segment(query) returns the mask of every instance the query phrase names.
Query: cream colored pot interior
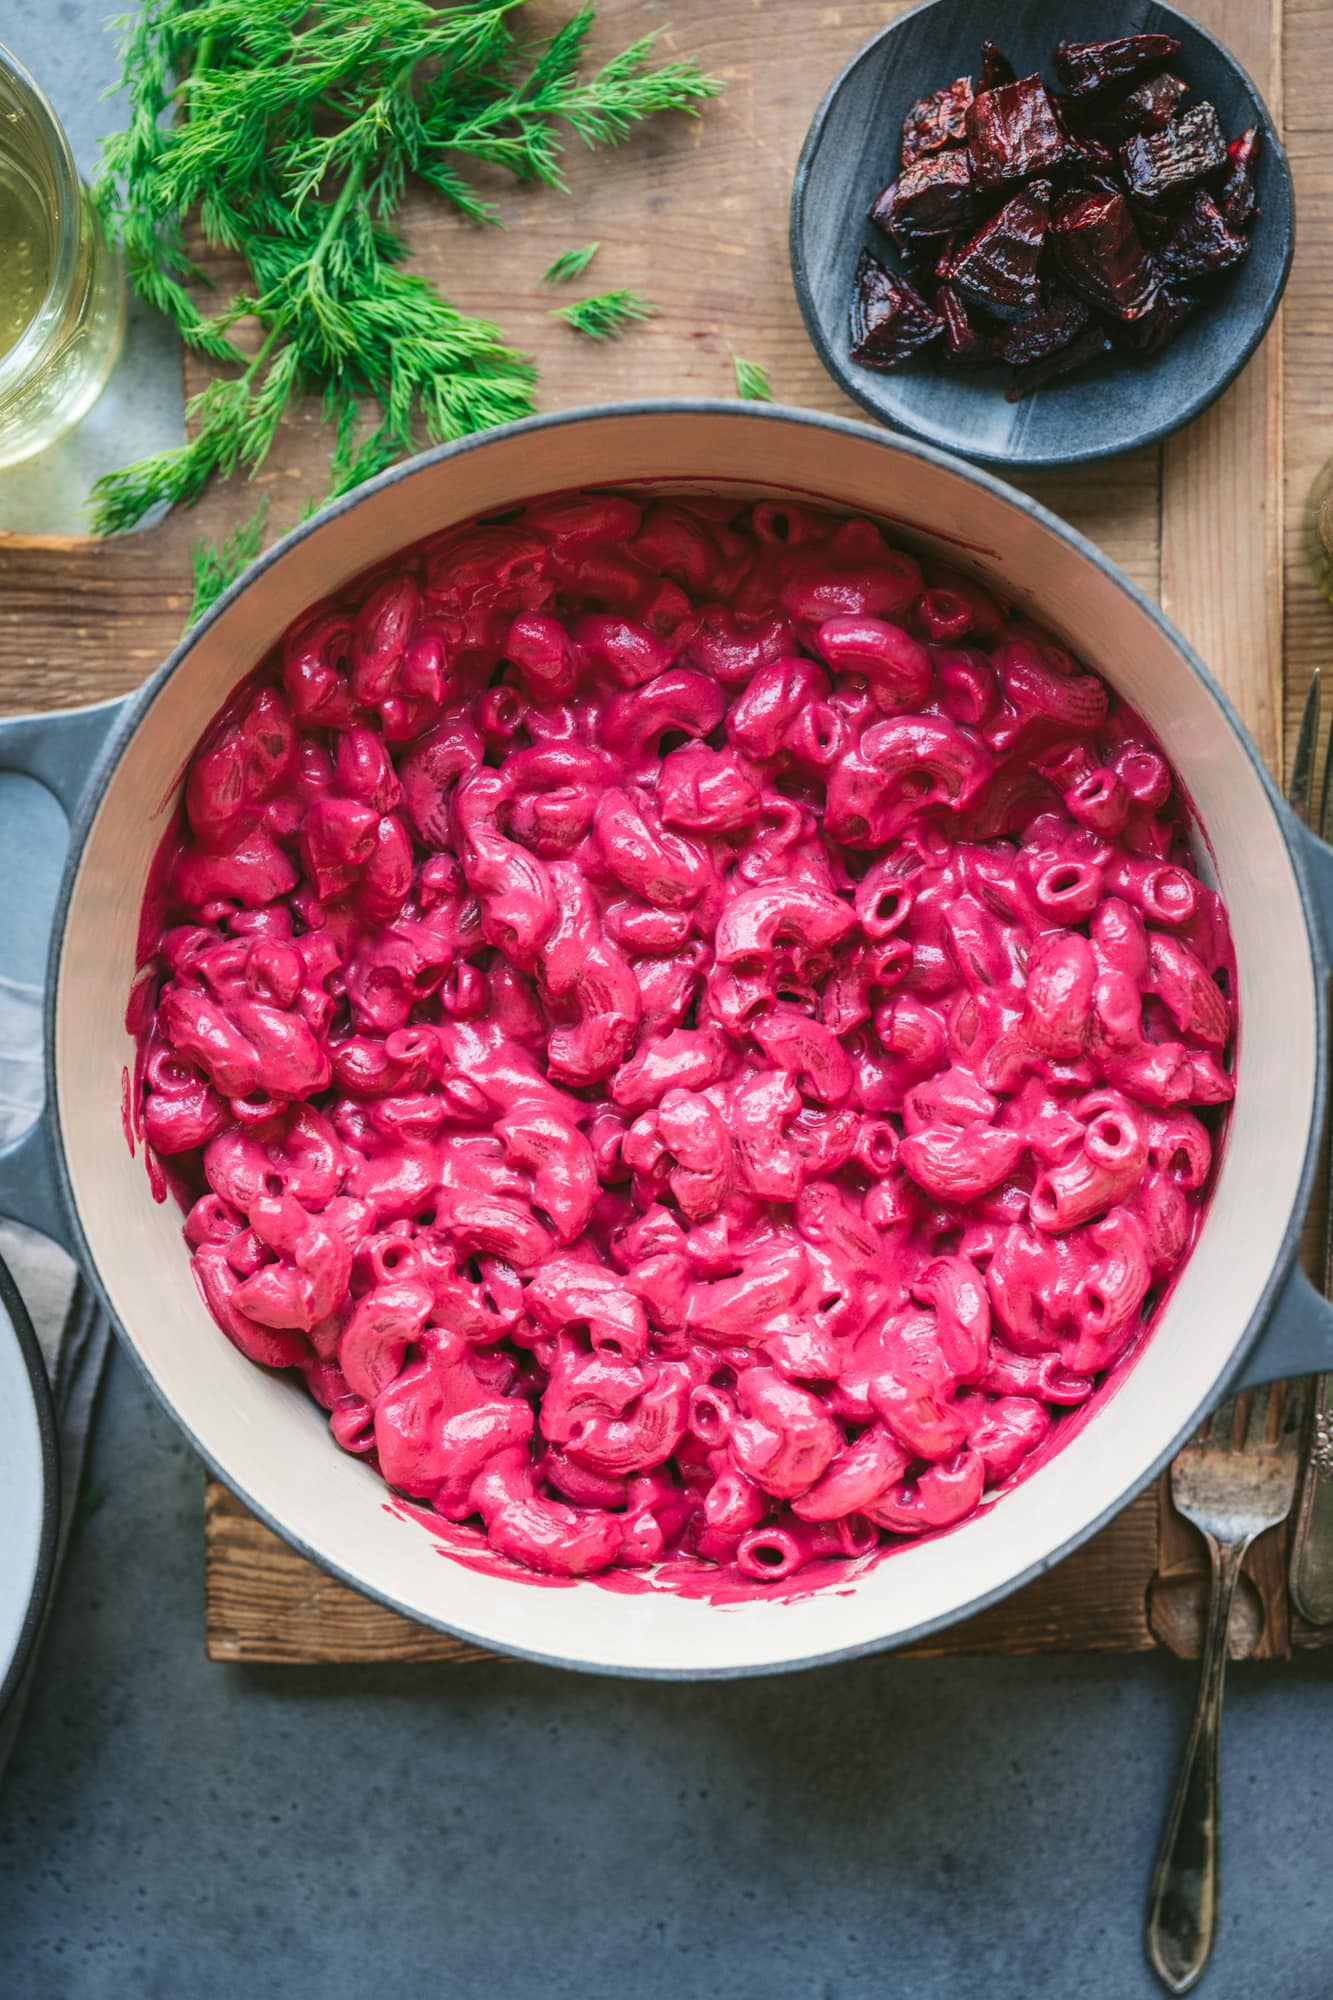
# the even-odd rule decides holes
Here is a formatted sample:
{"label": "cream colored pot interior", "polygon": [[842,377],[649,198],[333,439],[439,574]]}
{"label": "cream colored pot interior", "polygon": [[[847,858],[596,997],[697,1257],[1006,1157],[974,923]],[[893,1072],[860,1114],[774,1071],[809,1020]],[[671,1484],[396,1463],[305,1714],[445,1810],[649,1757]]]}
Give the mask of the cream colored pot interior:
{"label": "cream colored pot interior", "polygon": [[[319,525],[262,572],[204,633],[162,688],[120,761],[94,820],[73,889],[58,970],[56,1041],[59,1121],[83,1232],[117,1316],[165,1399],[222,1476],[285,1534],[331,1568],[417,1617],[497,1646],[578,1665],[652,1673],[746,1672],[888,1643],[1003,1590],[1112,1509],[1157,1461],[1229,1364],[1277,1257],[1297,1193],[1317,1063],[1314,979],[1297,882],[1271,806],[1243,744],[1171,641],[1127,589],[1045,523],[973,479],[883,437],[755,413],[660,409],[541,425],[423,465]],[[1229,1143],[1201,1240],[1140,1363],[1066,1449],[988,1512],[933,1543],[903,1548],[842,1592],[721,1607],[653,1591],[627,1596],[588,1582],[561,1589],[475,1574],[439,1553],[428,1531],[389,1512],[380,1480],[337,1448],[305,1390],[254,1368],[219,1333],[194,1292],[175,1207],[154,1204],[141,1160],[129,1160],[121,1117],[122,1074],[135,1055],[123,1026],[144,882],[192,747],[229,692],[303,607],[429,531],[549,490],[640,481],[809,498],[881,517],[917,544],[989,577],[1050,624],[1147,717],[1186,782],[1207,831],[1236,935],[1242,1027],[1240,1084]]]}

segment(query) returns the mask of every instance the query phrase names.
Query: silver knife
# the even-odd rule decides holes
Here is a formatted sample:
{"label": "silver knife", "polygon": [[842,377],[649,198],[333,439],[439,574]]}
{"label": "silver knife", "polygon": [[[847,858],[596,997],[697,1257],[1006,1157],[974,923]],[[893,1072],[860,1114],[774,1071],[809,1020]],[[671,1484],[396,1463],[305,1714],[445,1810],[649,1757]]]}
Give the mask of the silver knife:
{"label": "silver knife", "polygon": [[[1295,1607],[1312,1626],[1333,1625],[1333,1378],[1326,1374],[1315,1378],[1308,1439],[1295,1512],[1289,1571],[1290,1594]],[[1288,789],[1289,802],[1296,815],[1308,823],[1320,703],[1320,675],[1316,669],[1305,706]],[[1322,839],[1329,839],[1333,794],[1329,782],[1333,761],[1333,733],[1325,752],[1319,800],[1318,829]],[[1325,1195],[1323,1254],[1323,1284],[1325,1294],[1333,1297],[1333,1184]],[[1327,1164],[1333,1171],[1333,1131],[1331,1127],[1326,1153]]]}

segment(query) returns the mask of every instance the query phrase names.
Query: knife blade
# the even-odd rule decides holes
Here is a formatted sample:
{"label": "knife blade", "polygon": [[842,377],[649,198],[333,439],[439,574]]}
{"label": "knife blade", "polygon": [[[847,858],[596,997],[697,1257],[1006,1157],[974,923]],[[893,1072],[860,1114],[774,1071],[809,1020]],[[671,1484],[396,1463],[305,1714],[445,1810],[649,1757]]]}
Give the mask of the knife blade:
{"label": "knife blade", "polygon": [[[1326,1374],[1314,1378],[1309,1425],[1294,1516],[1289,1569],[1289,1589],[1294,1606],[1312,1626],[1333,1625],[1333,1378]],[[1320,675],[1316,669],[1304,710],[1288,788],[1289,802],[1297,816],[1309,823],[1320,701]],[[1325,1296],[1333,1296],[1333,1125],[1324,1146],[1330,1181],[1325,1190],[1322,1272]],[[1333,732],[1325,751],[1318,806],[1318,832],[1327,842],[1333,805]]]}

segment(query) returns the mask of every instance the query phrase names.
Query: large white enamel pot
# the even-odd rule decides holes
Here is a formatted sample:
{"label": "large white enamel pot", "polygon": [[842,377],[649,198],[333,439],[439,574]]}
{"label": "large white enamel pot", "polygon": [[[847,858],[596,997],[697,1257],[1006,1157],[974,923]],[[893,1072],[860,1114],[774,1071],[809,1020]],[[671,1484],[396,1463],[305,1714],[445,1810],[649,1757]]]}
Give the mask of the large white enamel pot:
{"label": "large white enamel pot", "polygon": [[[508,1652],[588,1670],[698,1678],[791,1668],[892,1646],[963,1617],[1059,1560],[1144,1486],[1227,1383],[1333,1366],[1333,1312],[1303,1280],[1293,1260],[1320,1134],[1333,856],[1295,825],[1223,695],[1163,615],[1085,540],[1004,483],[939,453],[852,422],[731,404],[657,403],[552,416],[439,450],[385,475],[303,525],[247,573],[140,693],[120,705],[0,724],[0,766],[27,771],[57,792],[72,820],[71,851],[50,954],[47,1117],[0,1165],[0,1209],[63,1238],[97,1283],[129,1349],[210,1465],[266,1521],[320,1564],[415,1618]],[[721,1606],[651,1590],[626,1595],[589,1580],[558,1589],[479,1572],[439,1553],[427,1530],[393,1515],[376,1475],[337,1449],[304,1387],[249,1364],[212,1324],[192,1283],[175,1207],[154,1202],[141,1159],[130,1158],[122,1124],[122,1079],[135,1054],[123,1024],[145,881],[192,747],[233,688],[306,606],[428,532],[556,489],[637,484],[792,497],[879,516],[903,540],[995,581],[1101,672],[1152,725],[1196,805],[1232,921],[1239,972],[1240,1076],[1230,1131],[1200,1241],[1139,1360],[1061,1452],[990,1509],[946,1535],[898,1550],[834,1592]]]}

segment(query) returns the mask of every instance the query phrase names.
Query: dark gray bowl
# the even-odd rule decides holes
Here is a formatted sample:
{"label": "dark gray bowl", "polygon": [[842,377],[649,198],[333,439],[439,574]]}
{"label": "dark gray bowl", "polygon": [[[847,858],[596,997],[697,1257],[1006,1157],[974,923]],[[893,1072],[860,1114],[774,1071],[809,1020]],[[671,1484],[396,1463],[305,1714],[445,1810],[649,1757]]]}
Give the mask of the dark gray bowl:
{"label": "dark gray bowl", "polygon": [[[891,427],[973,459],[1014,469],[1074,464],[1118,454],[1162,437],[1188,422],[1220,394],[1253,353],[1274,316],[1290,267],[1294,241],[1294,205],[1289,165],[1272,119],[1249,76],[1217,39],[1172,7],[1135,0],[1014,0],[1002,10],[991,0],[928,0],[875,36],[836,80],[813,121],[797,170],[791,212],[791,255],[796,291],[811,337],[828,371],[863,408]],[[1059,39],[1090,40],[1143,31],[1169,32],[1184,44],[1174,66],[1192,86],[1191,101],[1211,99],[1229,138],[1252,123],[1264,129],[1257,180],[1261,213],[1253,226],[1251,254],[1163,353],[1146,360],[1118,356],[1087,375],[1054,384],[1016,405],[1004,401],[1007,373],[994,366],[969,374],[947,370],[920,354],[894,373],[878,373],[850,359],[848,315],[856,259],[864,246],[894,267],[893,251],[866,218],[872,200],[897,171],[901,122],[912,102],[961,73],[976,74],[982,38],[996,38],[1022,75],[1039,68],[1051,84],[1050,52]]]}

